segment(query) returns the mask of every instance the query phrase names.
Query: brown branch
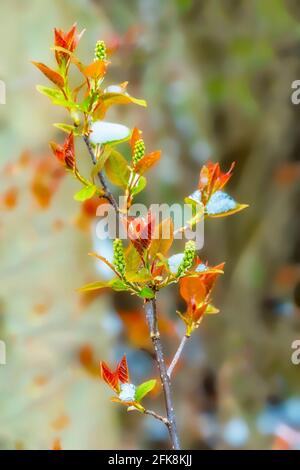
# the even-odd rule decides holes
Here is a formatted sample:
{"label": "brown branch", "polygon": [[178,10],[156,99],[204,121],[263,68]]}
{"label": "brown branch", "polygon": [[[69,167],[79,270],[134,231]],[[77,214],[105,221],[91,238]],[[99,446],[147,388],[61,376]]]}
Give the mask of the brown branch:
{"label": "brown branch", "polygon": [[169,428],[169,423],[168,419],[162,416],[151,410],[145,409],[144,414],[146,414],[152,416],[156,419],[161,421],[162,422]]}
{"label": "brown branch", "polygon": [[173,449],[179,450],[180,446],[175,417],[173,401],[171,391],[171,383],[168,375],[158,328],[157,322],[156,299],[154,298],[145,302],[145,308],[146,318],[155,352],[155,355],[163,389],[168,422],[168,428]]}
{"label": "brown branch", "polygon": [[183,351],[184,347],[186,343],[190,336],[184,335],[177,350],[169,367],[167,373],[169,378],[171,378],[172,373]]}
{"label": "brown branch", "polygon": [[[173,403],[171,393],[171,386],[170,379],[167,372],[167,368],[165,362],[157,324],[156,303],[156,298],[145,302],[145,308],[146,316],[151,338],[154,346],[156,360],[164,393],[167,415],[167,419],[150,410],[145,410],[144,413],[150,415],[163,422],[168,428],[173,450],[174,449],[179,450],[180,448],[179,440],[177,430]],[[101,170],[98,174],[99,180],[105,193],[104,195],[115,209],[118,217],[121,215],[117,202],[108,187]],[[94,165],[96,165],[97,160],[88,137],[86,134],[83,138],[91,158]]]}
{"label": "brown branch", "polygon": [[[118,215],[120,213],[119,208],[117,203],[113,195],[109,189],[104,177],[101,171],[97,174],[101,185],[104,191],[104,193],[103,197],[107,199],[113,207]],[[94,165],[96,165],[97,161],[96,157],[89,139],[88,136],[84,135],[83,138],[86,145],[91,158]]]}

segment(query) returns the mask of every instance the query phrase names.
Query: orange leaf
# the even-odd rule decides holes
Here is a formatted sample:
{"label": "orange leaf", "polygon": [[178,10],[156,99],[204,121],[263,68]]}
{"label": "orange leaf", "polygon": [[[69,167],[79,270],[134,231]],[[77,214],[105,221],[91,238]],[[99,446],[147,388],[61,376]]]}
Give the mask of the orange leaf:
{"label": "orange leaf", "polygon": [[136,142],[141,138],[141,131],[137,128],[135,127],[132,132],[130,143],[130,145],[133,153],[135,146]]}
{"label": "orange leaf", "polygon": [[85,67],[84,71],[84,75],[87,77],[95,79],[99,79],[99,78],[104,76],[106,72],[107,65],[107,61],[97,60],[86,67]]}
{"label": "orange leaf", "polygon": [[64,80],[62,76],[57,72],[53,70],[44,64],[39,62],[35,62],[33,61],[32,63],[51,81],[60,88],[64,88]]}
{"label": "orange leaf", "polygon": [[200,277],[187,277],[189,276],[181,278],[180,283],[180,293],[184,300],[185,300],[188,304],[193,297],[196,301],[196,303],[200,303],[205,299],[207,291],[205,285],[202,281]]}
{"label": "orange leaf", "polygon": [[161,156],[161,151],[159,150],[150,153],[144,156],[135,166],[135,171],[141,175],[146,171],[148,170],[157,163]]}

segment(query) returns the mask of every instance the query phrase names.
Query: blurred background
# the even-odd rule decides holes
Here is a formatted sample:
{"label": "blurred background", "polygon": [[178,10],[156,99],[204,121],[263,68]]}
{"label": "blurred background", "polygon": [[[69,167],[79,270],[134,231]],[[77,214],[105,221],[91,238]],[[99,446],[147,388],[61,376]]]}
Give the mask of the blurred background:
{"label": "blurred background", "polygon": [[[51,125],[65,120],[65,112],[36,92],[36,83],[48,84],[29,61],[34,60],[52,64],[52,27],[67,29],[77,20],[79,29],[87,28],[78,50],[85,63],[92,61],[95,42],[102,38],[116,49],[106,83],[113,84],[128,80],[130,94],[147,99],[148,109],[133,106],[115,107],[108,117],[117,122],[142,128],[148,150],[161,148],[164,156],[158,166],[149,173],[147,190],[140,198],[145,202],[180,202],[197,187],[199,167],[207,160],[220,161],[224,170],[236,160],[235,173],[227,189],[239,202],[251,204],[249,209],[231,217],[207,222],[205,228],[205,244],[200,256],[212,264],[226,261],[226,269],[215,291],[214,302],[222,312],[205,320],[188,345],[173,382],[178,424],[184,449],[300,449],[300,367],[291,362],[292,342],[300,338],[300,246],[299,242],[300,106],[291,104],[292,82],[300,78],[300,3],[296,0],[118,0],[51,0],[9,0],[0,5],[0,79],[6,83],[6,105],[0,105],[0,339],[6,343],[6,365],[0,365],[0,449],[49,449],[61,446],[65,449],[117,449],[168,448],[168,437],[163,426],[151,417],[143,417],[109,401],[110,391],[99,378],[99,359],[105,359],[113,366],[125,352],[128,358],[133,382],[137,383],[157,375],[140,303],[129,296],[109,293],[81,295],[75,290],[85,283],[108,275],[86,253],[97,250],[105,256],[111,248],[94,237],[95,207],[92,202],[81,205],[72,199],[78,184],[66,176],[48,150],[49,140],[62,141],[64,135]],[[159,311],[162,317],[162,332],[167,358],[171,358],[183,332],[174,312],[183,306],[176,289],[170,288],[159,296]],[[148,401],[149,407],[164,412],[161,394],[157,391]],[[78,145],[77,156],[82,160],[88,159],[85,147]]]}

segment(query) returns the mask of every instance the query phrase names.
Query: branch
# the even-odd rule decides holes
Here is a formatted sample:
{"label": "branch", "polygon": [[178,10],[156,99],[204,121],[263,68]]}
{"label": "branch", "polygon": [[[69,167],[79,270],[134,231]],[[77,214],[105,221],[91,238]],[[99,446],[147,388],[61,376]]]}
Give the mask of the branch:
{"label": "branch", "polygon": [[[117,214],[119,214],[119,208],[117,203],[113,195],[109,189],[106,182],[104,177],[101,171],[99,172],[98,173],[98,177],[102,187],[104,191],[104,193],[103,197],[105,197],[110,203],[114,208]],[[94,165],[96,165],[97,161],[96,157],[93,150],[90,142],[88,136],[84,135],[83,138],[86,145],[91,158]]]}
{"label": "branch", "polygon": [[146,318],[155,352],[156,360],[159,371],[164,394],[168,423],[168,428],[173,449],[178,450],[180,449],[179,439],[177,429],[172,396],[171,391],[171,383],[168,375],[161,343],[157,322],[156,299],[146,300],[144,308],[145,308]]}
{"label": "branch", "polygon": [[169,378],[171,378],[172,373],[183,351],[184,347],[186,343],[190,336],[184,335],[177,350],[169,367],[167,373]]}
{"label": "branch", "polygon": [[162,422],[169,428],[170,423],[169,423],[168,419],[162,416],[151,410],[145,409],[144,414],[146,414],[152,416],[156,419],[161,421]]}
{"label": "branch", "polygon": [[[146,301],[145,306],[146,317],[155,352],[156,360],[164,393],[167,415],[167,419],[150,410],[145,410],[145,413],[152,416],[161,421],[168,427],[170,437],[173,449],[180,450],[180,445],[177,430],[173,402],[171,392],[171,386],[170,379],[167,372],[167,368],[165,363],[160,336],[157,324],[156,299],[153,299]],[[105,193],[104,195],[115,209],[119,217],[121,214],[117,202],[108,187],[102,172],[98,172],[98,177]],[[94,165],[97,163],[97,160],[88,137],[86,134],[83,138],[84,140]]]}

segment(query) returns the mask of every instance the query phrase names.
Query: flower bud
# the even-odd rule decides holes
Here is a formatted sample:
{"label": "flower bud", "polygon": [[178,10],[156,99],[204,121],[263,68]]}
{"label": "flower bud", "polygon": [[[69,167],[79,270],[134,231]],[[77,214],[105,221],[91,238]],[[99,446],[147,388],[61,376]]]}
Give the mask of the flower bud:
{"label": "flower bud", "polygon": [[144,157],[145,153],[145,145],[143,139],[140,139],[136,141],[134,148],[133,157],[132,156],[133,164],[135,165]]}
{"label": "flower bud", "polygon": [[179,277],[183,275],[188,270],[192,267],[196,252],[195,242],[192,239],[185,244],[184,256],[178,268],[178,270],[176,276]]}
{"label": "flower bud", "polygon": [[123,277],[125,274],[126,267],[125,262],[124,247],[121,239],[115,239],[113,243],[113,261],[117,272]]}
{"label": "flower bud", "polygon": [[106,60],[107,56],[106,51],[106,45],[104,41],[102,40],[98,41],[97,42],[95,48],[95,60]]}

